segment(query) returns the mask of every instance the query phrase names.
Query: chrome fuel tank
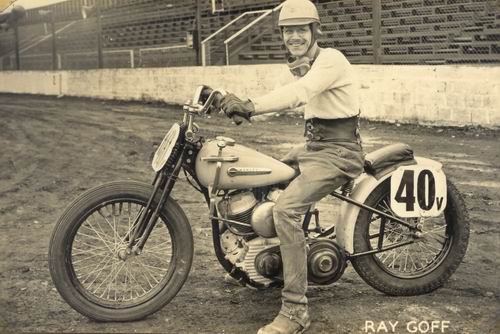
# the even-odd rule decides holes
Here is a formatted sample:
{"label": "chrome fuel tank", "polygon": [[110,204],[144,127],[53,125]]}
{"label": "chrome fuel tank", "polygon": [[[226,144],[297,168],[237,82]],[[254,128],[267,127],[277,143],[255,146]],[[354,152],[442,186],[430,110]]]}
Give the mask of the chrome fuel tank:
{"label": "chrome fuel tank", "polygon": [[[217,189],[232,189],[251,188],[275,184],[289,180],[295,175],[296,171],[287,165],[275,159],[242,145],[234,144],[234,146],[227,146],[222,149],[222,157],[229,161],[220,162],[222,166]],[[211,140],[206,142],[198,154],[195,167],[197,176],[201,184],[206,187],[213,185],[217,166],[217,159],[219,151],[217,140]]]}

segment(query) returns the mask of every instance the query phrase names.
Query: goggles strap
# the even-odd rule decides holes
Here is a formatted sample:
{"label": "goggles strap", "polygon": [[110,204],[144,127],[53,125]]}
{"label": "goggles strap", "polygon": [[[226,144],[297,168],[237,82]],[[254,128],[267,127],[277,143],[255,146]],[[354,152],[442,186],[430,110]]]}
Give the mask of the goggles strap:
{"label": "goggles strap", "polygon": [[287,62],[289,69],[295,77],[296,76],[303,77],[310,69],[315,60],[319,54],[320,53],[320,49],[318,46],[317,49],[315,53],[314,58],[311,59],[311,58],[307,56],[295,57],[292,56],[288,57]]}

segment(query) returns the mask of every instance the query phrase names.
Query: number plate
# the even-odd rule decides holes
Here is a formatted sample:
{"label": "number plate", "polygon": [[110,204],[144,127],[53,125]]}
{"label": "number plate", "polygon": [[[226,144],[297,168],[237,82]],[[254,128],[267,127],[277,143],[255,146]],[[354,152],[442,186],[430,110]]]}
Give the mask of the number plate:
{"label": "number plate", "polygon": [[437,170],[427,166],[403,166],[397,169],[391,177],[390,201],[390,205],[395,214],[401,217],[407,218],[414,217],[428,217],[439,216],[443,211],[447,203],[447,198],[446,177],[441,169]]}
{"label": "number plate", "polygon": [[169,158],[176,143],[180,133],[180,127],[178,123],[174,123],[169,131],[165,136],[161,144],[157,149],[153,158],[152,165],[153,170],[156,172],[160,171],[165,165]]}

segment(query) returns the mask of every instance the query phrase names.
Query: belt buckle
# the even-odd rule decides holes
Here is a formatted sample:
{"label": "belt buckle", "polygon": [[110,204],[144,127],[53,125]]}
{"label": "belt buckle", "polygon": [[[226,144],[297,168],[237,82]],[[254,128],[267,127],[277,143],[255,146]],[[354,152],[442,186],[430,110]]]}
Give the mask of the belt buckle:
{"label": "belt buckle", "polygon": [[315,136],[314,131],[315,130],[314,125],[313,125],[311,120],[307,120],[305,124],[305,136],[309,142],[313,140]]}

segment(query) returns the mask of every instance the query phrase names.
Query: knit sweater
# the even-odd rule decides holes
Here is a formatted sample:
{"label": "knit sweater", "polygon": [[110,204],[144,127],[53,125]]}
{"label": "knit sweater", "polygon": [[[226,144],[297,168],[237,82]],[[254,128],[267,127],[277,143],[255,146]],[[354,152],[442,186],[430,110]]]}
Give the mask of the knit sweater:
{"label": "knit sweater", "polygon": [[358,89],[354,73],[353,67],[341,52],[332,48],[322,48],[310,69],[303,77],[294,77],[293,81],[260,97],[251,98],[255,108],[255,114],[291,109],[305,105],[304,112],[304,118],[309,119],[313,118],[332,119],[352,117],[359,113],[359,106]]}

